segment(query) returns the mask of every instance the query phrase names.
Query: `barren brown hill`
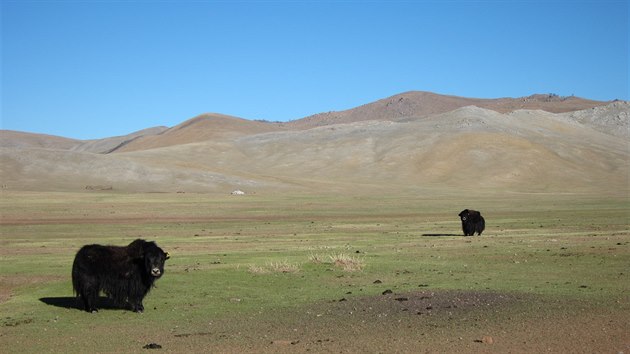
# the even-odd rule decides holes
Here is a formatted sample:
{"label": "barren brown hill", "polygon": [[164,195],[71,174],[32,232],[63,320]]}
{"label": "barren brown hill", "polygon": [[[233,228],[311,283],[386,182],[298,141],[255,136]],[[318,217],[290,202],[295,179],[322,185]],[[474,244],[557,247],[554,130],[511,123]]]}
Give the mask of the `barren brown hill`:
{"label": "barren brown hill", "polygon": [[157,135],[147,136],[143,136],[121,145],[111,152],[125,152],[150,149],[190,143],[212,140],[232,139],[240,136],[247,135],[258,134],[282,129],[280,124],[256,121],[252,121],[240,118],[218,114],[203,114],[182,123]]}
{"label": "barren brown hill", "polygon": [[[471,192],[562,193],[629,194],[630,154],[626,137],[613,132],[628,131],[628,102],[615,102],[603,107],[576,112],[556,114],[539,110],[519,110],[507,113],[470,106],[443,113],[420,117],[409,117],[395,121],[377,120],[332,125],[303,130],[285,130],[271,124],[256,122],[252,124],[231,118],[201,117],[171,129],[157,138],[170,133],[168,144],[160,141],[163,147],[146,148],[106,155],[85,152],[11,147],[0,148],[0,170],[3,188],[25,190],[81,190],[91,186],[106,186],[115,190],[172,192],[179,191],[228,193],[235,189],[258,193],[288,190],[334,193],[423,193],[429,191]],[[193,137],[199,142],[185,144]]]}
{"label": "barren brown hill", "polygon": [[168,129],[167,127],[160,126],[158,127],[148,128],[126,135],[107,138],[83,141],[81,144],[72,148],[73,151],[78,151],[98,153],[108,153],[113,151],[135,139],[145,136],[151,136],[158,135]]}
{"label": "barren brown hill", "polygon": [[629,158],[627,140],[600,132],[559,115],[546,112],[521,110],[506,114],[470,106],[446,113],[402,122],[370,121],[322,127],[289,134],[269,134],[246,137],[238,141],[239,151],[251,160],[246,171],[263,173],[306,184],[317,182],[335,181],[349,189],[362,185],[381,188],[404,189],[411,186],[418,188],[433,188],[446,187],[469,191],[485,189],[536,192],[564,191],[569,192],[596,190],[604,191],[614,185],[616,192],[628,189]]}
{"label": "barren brown hill", "polygon": [[630,140],[630,128],[628,123],[630,120],[630,103],[625,101],[616,101],[608,105],[596,107],[586,110],[571,112],[564,114],[569,121],[575,121],[591,127],[597,130],[613,135],[625,138]]}
{"label": "barren brown hill", "polygon": [[412,91],[397,95],[351,109],[342,111],[321,113],[288,123],[289,126],[295,129],[305,129],[333,124],[348,123],[371,120],[395,120],[407,117],[419,117],[448,112],[467,106],[475,106],[492,110],[502,113],[506,113],[521,109],[540,110],[555,113],[570,112],[604,105],[609,102],[594,101],[576,97],[562,97],[551,94],[546,95],[538,94],[520,98],[479,99],[436,94],[430,92]]}
{"label": "barren brown hill", "polygon": [[[554,113],[569,112],[604,106],[608,103],[573,97],[561,97],[554,95],[533,95],[521,98],[479,99],[444,95],[427,92],[413,91],[397,95],[344,111],[323,113],[286,123],[275,123],[260,121],[253,121],[215,113],[202,114],[171,128],[161,127],[149,128],[123,136],[83,141],[55,136],[9,131],[0,131],[0,147],[37,147],[99,153],[122,152],[136,151],[213,140],[233,139],[239,137],[275,131],[309,129],[314,127],[374,120],[389,121],[409,120],[452,111],[467,106],[474,106],[505,113],[520,109],[541,110]],[[592,112],[587,112],[573,118],[597,126],[602,119],[590,118]],[[604,110],[604,115],[609,114]]]}
{"label": "barren brown hill", "polygon": [[39,134],[7,130],[0,130],[0,147],[15,148],[42,148],[67,150],[71,149],[81,144],[81,140],[67,138],[43,134]]}

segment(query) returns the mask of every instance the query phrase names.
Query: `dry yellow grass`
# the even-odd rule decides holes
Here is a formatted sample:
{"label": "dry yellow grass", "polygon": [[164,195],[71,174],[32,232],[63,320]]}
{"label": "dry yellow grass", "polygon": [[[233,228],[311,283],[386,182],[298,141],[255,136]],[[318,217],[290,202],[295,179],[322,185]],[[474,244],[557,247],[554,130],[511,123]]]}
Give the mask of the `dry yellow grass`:
{"label": "dry yellow grass", "polygon": [[330,255],[330,258],[334,266],[338,267],[345,271],[351,272],[364,270],[363,269],[365,265],[365,261],[361,257],[357,256],[353,256],[341,253]]}

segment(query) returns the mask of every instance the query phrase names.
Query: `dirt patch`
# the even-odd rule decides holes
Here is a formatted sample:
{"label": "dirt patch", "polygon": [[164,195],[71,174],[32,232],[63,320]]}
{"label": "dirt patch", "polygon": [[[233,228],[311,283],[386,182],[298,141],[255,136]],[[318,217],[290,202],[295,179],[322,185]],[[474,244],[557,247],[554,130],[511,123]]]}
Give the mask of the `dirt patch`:
{"label": "dirt patch", "polygon": [[327,312],[333,312],[355,314],[364,314],[365,318],[378,317],[384,317],[402,312],[420,316],[425,315],[455,316],[474,309],[481,310],[492,307],[504,306],[515,302],[522,301],[518,296],[514,295],[487,292],[441,291],[424,291],[399,294],[385,290],[381,296],[349,298],[342,298],[329,308]]}
{"label": "dirt patch", "polygon": [[300,352],[525,352],[618,352],[630,349],[630,326],[626,319],[628,304],[604,313],[599,309],[591,312],[587,304],[565,302],[529,295],[486,292],[446,291],[421,291],[408,293],[391,293],[373,296],[354,296],[348,293],[346,297],[301,308],[252,315],[246,318],[236,318],[214,322],[207,328],[175,333],[161,343],[165,349],[200,351],[209,347],[221,352],[293,353]]}

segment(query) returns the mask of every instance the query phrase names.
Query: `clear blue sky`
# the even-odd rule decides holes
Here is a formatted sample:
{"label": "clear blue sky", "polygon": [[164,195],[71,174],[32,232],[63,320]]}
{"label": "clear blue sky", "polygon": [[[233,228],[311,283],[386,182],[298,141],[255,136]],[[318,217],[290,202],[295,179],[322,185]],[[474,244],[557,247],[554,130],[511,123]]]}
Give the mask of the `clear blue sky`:
{"label": "clear blue sky", "polygon": [[554,93],[600,100],[629,99],[629,0],[555,1],[153,1],[59,1],[1,0],[2,40],[2,124],[1,128],[85,139],[111,137],[158,125],[172,126],[205,112],[216,112],[251,119],[287,121],[322,112],[347,109],[406,91],[419,90],[469,97],[489,98],[526,96],[535,93]]}

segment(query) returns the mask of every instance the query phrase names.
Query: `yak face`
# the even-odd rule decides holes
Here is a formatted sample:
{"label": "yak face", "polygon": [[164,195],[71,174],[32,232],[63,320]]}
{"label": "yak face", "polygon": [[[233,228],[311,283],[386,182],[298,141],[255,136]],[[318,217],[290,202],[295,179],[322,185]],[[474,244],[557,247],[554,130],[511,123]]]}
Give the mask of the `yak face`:
{"label": "yak face", "polygon": [[459,213],[460,219],[461,217],[462,222],[467,222],[478,223],[482,217],[481,216],[480,212],[475,210],[464,209],[463,211]]}
{"label": "yak face", "polygon": [[153,254],[145,257],[145,264],[147,272],[153,277],[158,278],[164,273],[164,265],[166,258],[165,254]]}
{"label": "yak face", "polygon": [[164,272],[164,265],[166,260],[170,258],[169,254],[165,252],[154,243],[150,242],[145,244],[144,251],[144,256],[145,266],[146,272],[156,279],[161,277]]}

